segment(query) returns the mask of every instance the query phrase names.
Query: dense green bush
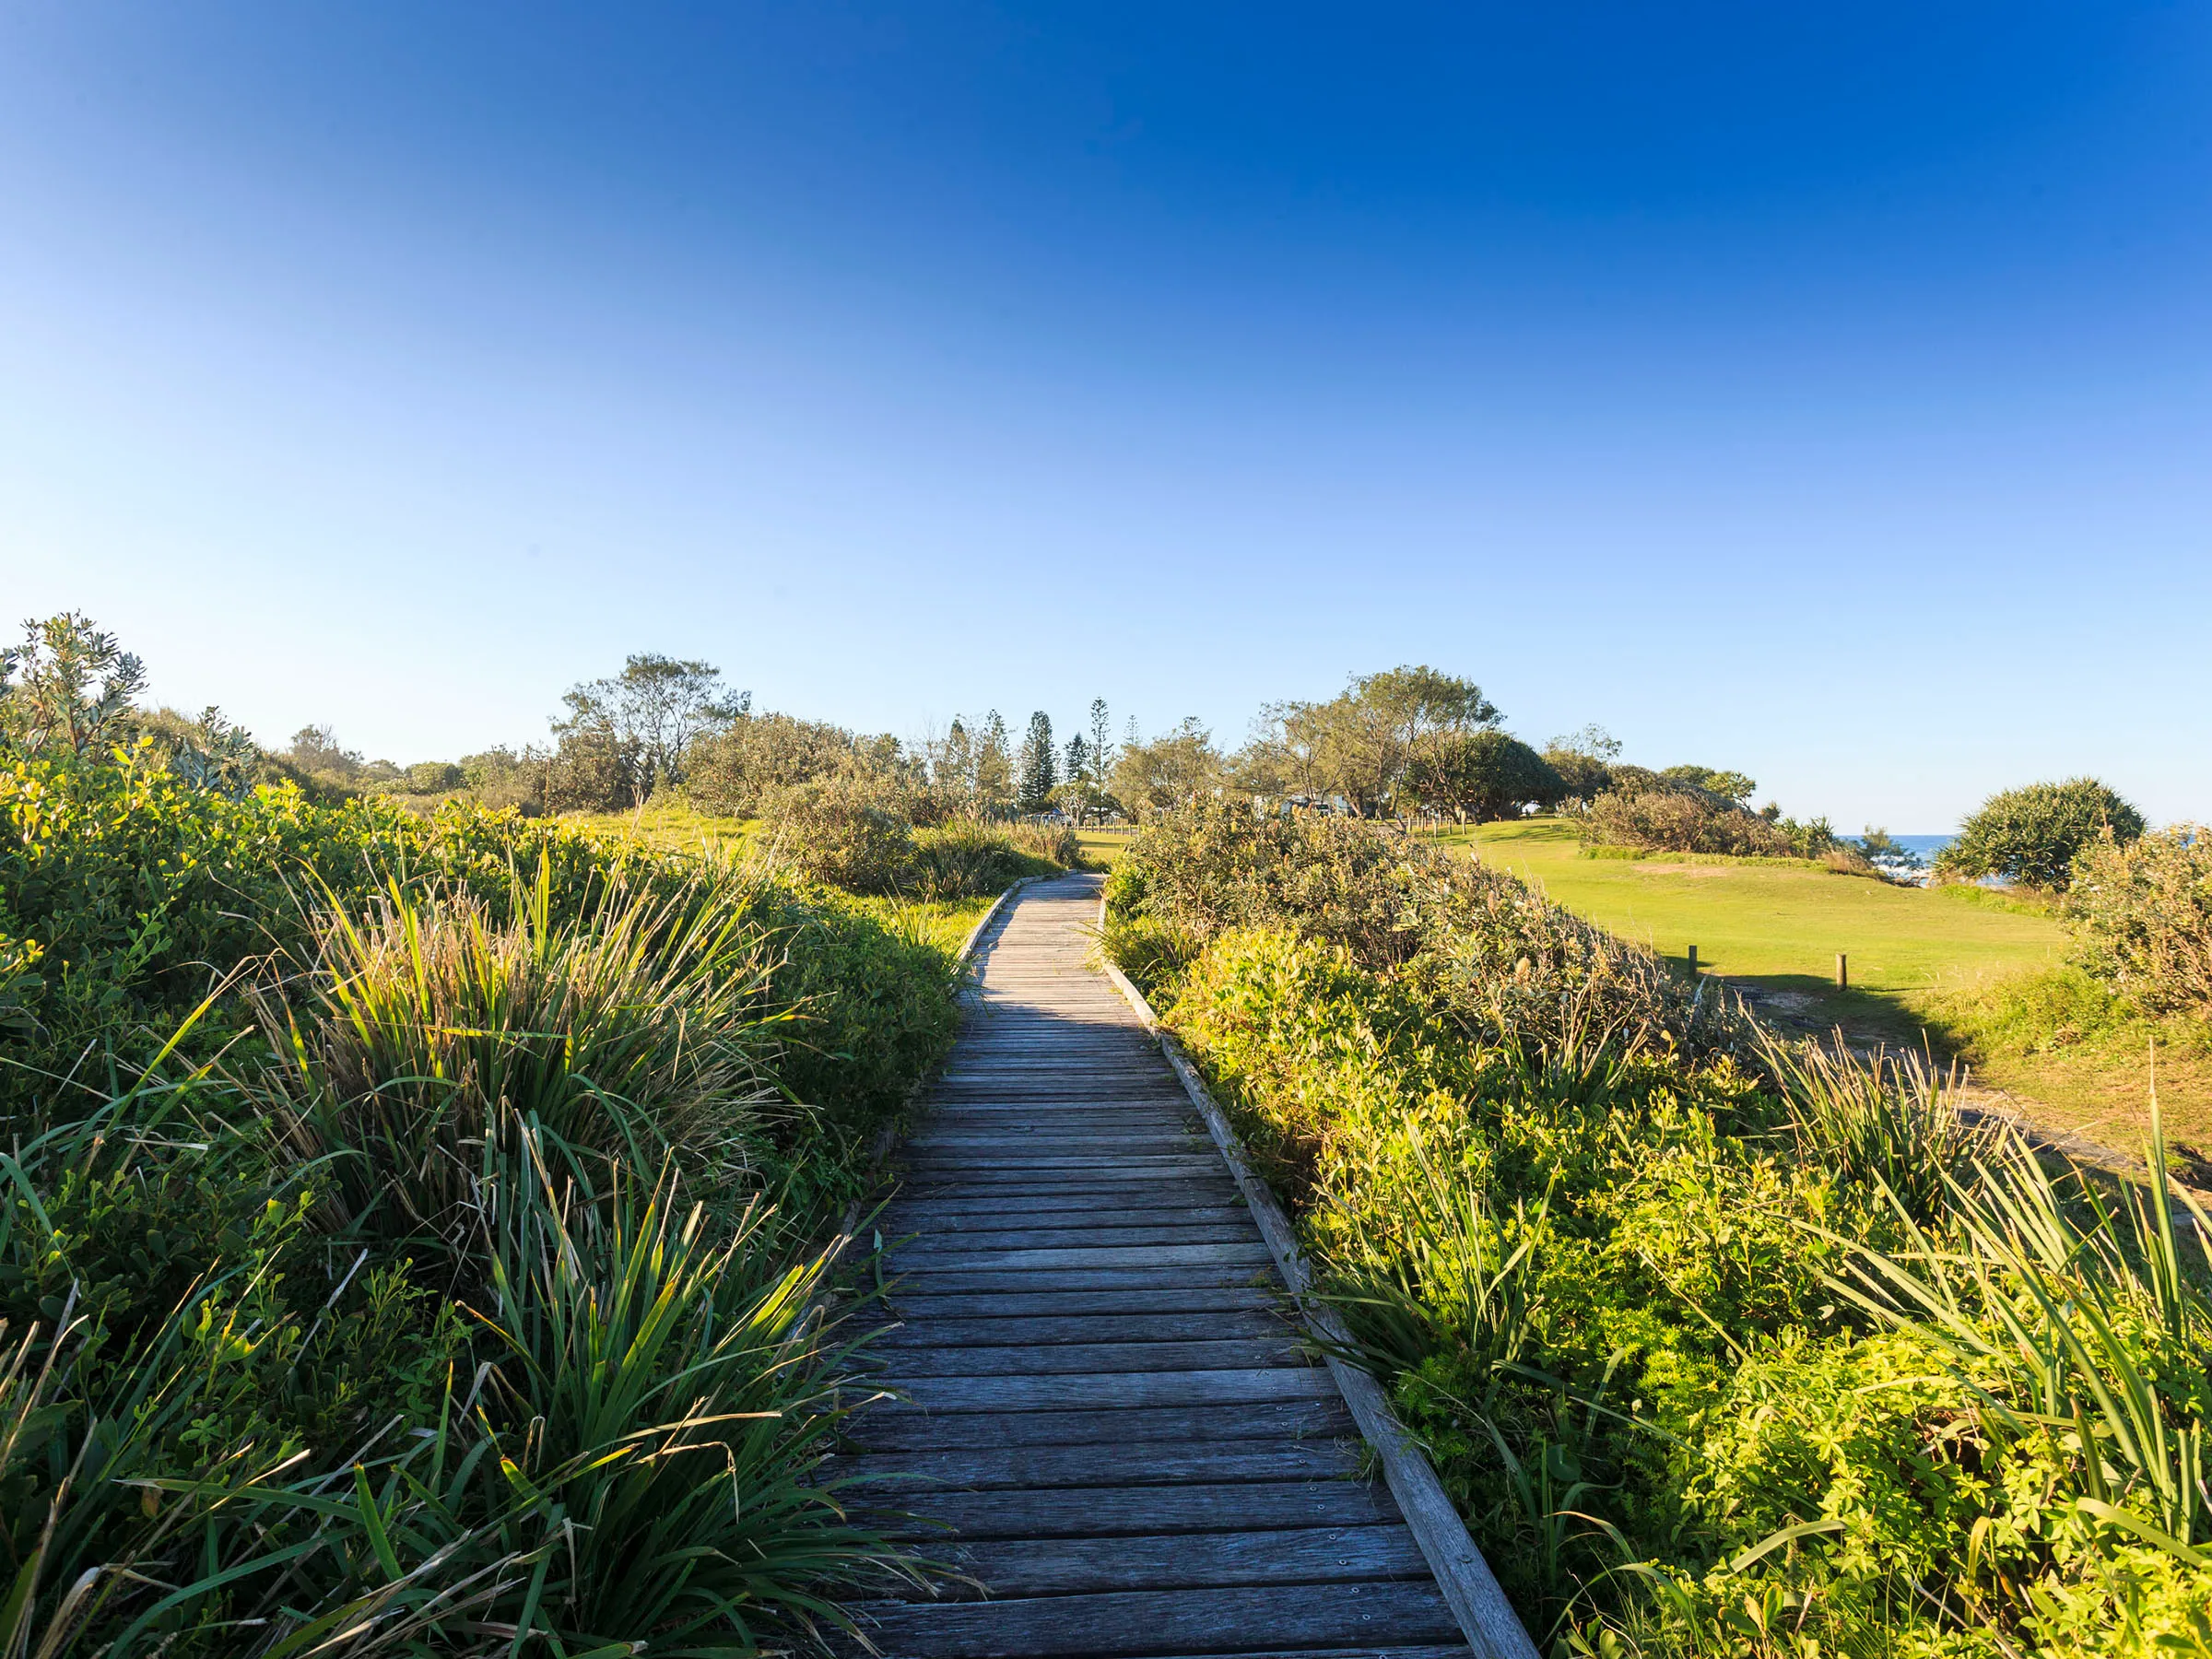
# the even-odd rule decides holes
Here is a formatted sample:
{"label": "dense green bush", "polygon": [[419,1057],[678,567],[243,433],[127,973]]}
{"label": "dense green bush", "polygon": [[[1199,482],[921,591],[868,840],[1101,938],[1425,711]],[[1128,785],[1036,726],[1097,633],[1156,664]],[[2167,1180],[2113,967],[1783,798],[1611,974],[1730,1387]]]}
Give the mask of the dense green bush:
{"label": "dense green bush", "polygon": [[2108,834],[2120,844],[2132,843],[2145,830],[2144,820],[2134,807],[2096,779],[2079,778],[2065,782],[2039,783],[1994,794],[1967,819],[1959,837],[1939,853],[1935,866],[1939,878],[1972,880],[1992,877],[2053,890],[2064,890],[2071,881],[2076,857]]}
{"label": "dense green bush", "polygon": [[943,947],[843,894],[796,887],[769,865],[673,859],[547,821],[454,806],[421,818],[369,798],[320,803],[288,786],[236,796],[187,782],[148,748],[119,758],[20,759],[0,777],[12,835],[0,850],[0,1653],[62,1655],[572,1653],[740,1653],[813,1641],[856,1587],[900,1570],[888,1545],[851,1521],[816,1473],[855,1380],[817,1318],[829,1220],[867,1184],[867,1148],[954,1031],[956,978]]}
{"label": "dense green bush", "polygon": [[2180,825],[2124,842],[2116,835],[2089,841],[2075,857],[2065,912],[2080,932],[2083,966],[2149,1011],[2212,1017],[2212,836],[2202,826]]}
{"label": "dense green bush", "polygon": [[[970,815],[948,816],[931,811],[933,797],[888,774],[852,771],[772,792],[763,803],[763,819],[776,852],[818,882],[856,894],[952,900],[996,893],[1015,880],[1081,865],[1081,847],[1072,829],[998,822]],[[915,811],[932,821],[916,830]]]}
{"label": "dense green bush", "polygon": [[1584,820],[1601,843],[1692,853],[1785,857],[1818,856],[1836,842],[1824,822],[1803,827],[1747,810],[1738,801],[1688,778],[1652,773],[1631,767],[1614,768],[1610,788],[1592,801]]}
{"label": "dense green bush", "polygon": [[1548,903],[1514,877],[1413,839],[1382,823],[1330,816],[1260,817],[1235,804],[1207,802],[1158,815],[1124,853],[1109,880],[1111,949],[1130,951],[1147,988],[1171,989],[1173,970],[1215,938],[1234,928],[1277,928],[1341,947],[1362,969],[1417,972],[1465,1037],[1532,1049],[1558,1041],[1630,1033],[1629,1040],[1721,1052],[1747,1041],[1749,1029],[1734,1007],[1693,995],[1654,959]]}
{"label": "dense green bush", "polygon": [[882,895],[898,892],[911,882],[913,850],[912,825],[870,781],[853,773],[780,788],[766,796],[759,810],[778,854],[790,860],[814,880],[857,894]]}
{"label": "dense green bush", "polygon": [[1144,973],[1295,1218],[1328,1298],[1431,1453],[1485,1553],[1543,1646],[1586,1654],[2092,1654],[2205,1651],[2212,1633],[2204,1425],[2212,1415],[2212,1270],[2157,1201],[2114,1211],[2016,1145],[1994,1146],[1962,1127],[1947,1081],[1920,1062],[1782,1041],[1747,1029],[1728,1043],[1697,1041],[1635,978],[1592,977],[1609,1019],[1468,1018],[1467,964],[1502,993],[1543,954],[1504,955],[1504,940],[1564,937],[1540,898],[1413,854],[1379,828],[1320,821],[1261,827],[1202,814],[1142,833],[1112,882],[1107,948]]}
{"label": "dense green bush", "polygon": [[1524,743],[1500,730],[1443,734],[1416,750],[1407,767],[1405,789],[1430,812],[1486,820],[1519,816],[1525,807],[1555,807],[1573,792],[1568,782],[1545,758]]}

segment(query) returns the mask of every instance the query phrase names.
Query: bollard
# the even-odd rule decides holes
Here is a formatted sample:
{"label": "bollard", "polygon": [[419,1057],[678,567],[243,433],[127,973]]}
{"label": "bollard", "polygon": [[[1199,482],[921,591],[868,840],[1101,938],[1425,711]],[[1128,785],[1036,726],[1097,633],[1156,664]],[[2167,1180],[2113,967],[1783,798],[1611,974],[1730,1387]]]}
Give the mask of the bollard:
{"label": "bollard", "polygon": [[1694,976],[1699,972],[1698,948],[1697,945],[1692,944],[1688,947],[1687,957],[1688,968],[1690,974]]}
{"label": "bollard", "polygon": [[1835,982],[1839,989],[1848,989],[1848,972],[1847,957],[1845,953],[1838,952],[1835,960]]}

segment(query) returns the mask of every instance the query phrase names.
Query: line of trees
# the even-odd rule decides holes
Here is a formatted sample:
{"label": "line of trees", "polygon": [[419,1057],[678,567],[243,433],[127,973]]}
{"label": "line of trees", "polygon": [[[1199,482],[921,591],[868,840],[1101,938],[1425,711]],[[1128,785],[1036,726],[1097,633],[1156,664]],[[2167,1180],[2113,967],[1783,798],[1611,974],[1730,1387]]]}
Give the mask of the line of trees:
{"label": "line of trees", "polygon": [[1118,741],[1105,699],[1092,700],[1085,726],[1060,742],[1046,711],[1032,712],[1018,738],[995,709],[910,741],[756,708],[712,663],[648,653],[630,654],[618,673],[571,686],[544,743],[404,766],[347,748],[327,724],[301,727],[285,748],[264,750],[213,707],[196,716],[136,707],[147,680],[141,663],[88,618],[72,613],[28,625],[22,645],[0,653],[0,723],[18,748],[91,748],[150,739],[194,781],[234,793],[283,779],[325,794],[384,792],[425,798],[457,794],[534,815],[631,808],[678,791],[706,812],[753,817],[781,791],[841,777],[898,796],[904,815],[931,821],[957,812],[990,817],[1059,815],[1078,822],[1129,818],[1214,795],[1322,806],[1365,817],[1429,814],[1481,821],[1659,782],[1733,804],[1747,799],[1753,782],[1739,773],[1681,766],[1657,775],[1619,765],[1619,744],[1595,725],[1551,741],[1541,752],[1503,729],[1503,714],[1476,681],[1419,665],[1354,676],[1335,698],[1267,704],[1241,748],[1225,752],[1194,716],[1145,739],[1133,719]]}
{"label": "line of trees", "polygon": [[1130,735],[1112,773],[1110,793],[1133,815],[1217,794],[1323,806],[1363,817],[1428,814],[1468,820],[1509,817],[1599,792],[1617,744],[1596,728],[1553,742],[1543,753],[1503,729],[1503,715],[1477,682],[1426,665],[1405,665],[1351,677],[1343,692],[1324,701],[1278,701],[1264,708],[1245,745],[1231,753],[1220,750],[1194,716],[1146,743]]}

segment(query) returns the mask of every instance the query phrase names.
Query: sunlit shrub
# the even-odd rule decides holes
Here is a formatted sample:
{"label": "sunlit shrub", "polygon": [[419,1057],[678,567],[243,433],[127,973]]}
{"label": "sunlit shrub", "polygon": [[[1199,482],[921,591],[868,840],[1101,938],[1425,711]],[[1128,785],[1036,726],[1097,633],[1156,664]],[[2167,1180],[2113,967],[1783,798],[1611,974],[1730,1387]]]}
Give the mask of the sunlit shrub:
{"label": "sunlit shrub", "polygon": [[2082,966],[2150,1011],[2212,1017],[2212,834],[2202,826],[2176,825],[2126,843],[2115,837],[2100,837],[2085,847],[2076,858],[2065,910],[2082,937]]}

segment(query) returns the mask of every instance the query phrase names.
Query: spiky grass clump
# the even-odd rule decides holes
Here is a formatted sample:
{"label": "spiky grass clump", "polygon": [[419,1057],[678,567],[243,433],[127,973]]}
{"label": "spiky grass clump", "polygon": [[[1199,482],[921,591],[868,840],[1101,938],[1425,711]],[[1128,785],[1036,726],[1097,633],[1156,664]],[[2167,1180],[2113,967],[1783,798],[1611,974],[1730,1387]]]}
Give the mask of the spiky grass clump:
{"label": "spiky grass clump", "polygon": [[1788,1041],[1762,1029],[1758,1035],[1758,1062],[1784,1101],[1801,1160],[1827,1168],[1842,1182],[1879,1186],[1918,1224],[1939,1216],[1955,1171],[1987,1142],[1959,1115],[1959,1070],[1940,1067],[1928,1055],[1882,1049],[1863,1056],[1851,1050],[1839,1032],[1831,1041]]}
{"label": "spiky grass clump", "polygon": [[326,1161],[323,1193],[336,1225],[356,1226],[375,1216],[377,1230],[460,1246],[496,1156],[495,1124],[505,1118],[543,1130],[569,1156],[653,1168],[672,1150],[741,1179],[763,1111],[776,1098],[769,1080],[778,1029],[792,1014],[767,1006],[774,957],[740,910],[695,887],[659,896],[612,888],[578,921],[557,917],[545,871],[505,924],[465,893],[423,898],[394,886],[364,918],[333,912],[323,926],[304,1013],[265,994],[262,1018],[279,1064],[254,1086],[296,1157]]}

